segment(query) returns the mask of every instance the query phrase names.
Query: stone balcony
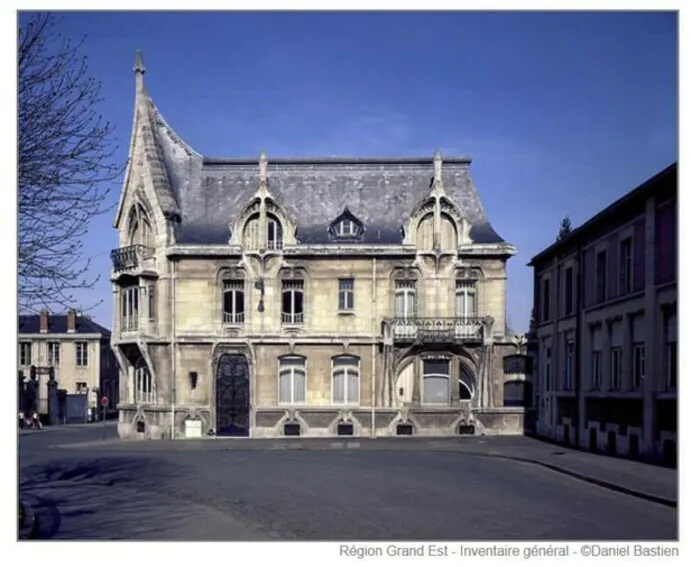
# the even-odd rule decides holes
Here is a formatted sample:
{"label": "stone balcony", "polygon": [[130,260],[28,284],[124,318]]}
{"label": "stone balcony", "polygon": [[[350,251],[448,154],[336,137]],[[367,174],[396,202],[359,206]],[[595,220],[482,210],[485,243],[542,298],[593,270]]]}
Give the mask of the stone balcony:
{"label": "stone balcony", "polygon": [[384,333],[385,341],[390,344],[415,344],[434,345],[457,344],[483,344],[487,322],[485,317],[443,318],[432,318],[410,317],[388,319],[384,321]]}
{"label": "stone balcony", "polygon": [[112,261],[113,273],[117,277],[124,274],[133,275],[146,275],[151,274],[156,276],[155,255],[155,248],[142,245],[133,245],[112,250],[110,256]]}

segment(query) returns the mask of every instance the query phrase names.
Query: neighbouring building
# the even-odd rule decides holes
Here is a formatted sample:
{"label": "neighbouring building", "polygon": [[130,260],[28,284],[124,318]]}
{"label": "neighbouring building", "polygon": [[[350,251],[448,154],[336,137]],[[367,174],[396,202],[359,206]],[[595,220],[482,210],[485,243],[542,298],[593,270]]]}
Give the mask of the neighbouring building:
{"label": "neighbouring building", "polygon": [[31,378],[33,366],[39,384],[38,409],[39,414],[47,414],[49,371],[53,369],[54,378],[58,383],[58,389],[64,389],[69,394],[94,392],[98,397],[107,396],[109,400],[108,409],[117,409],[119,390],[119,369],[111,347],[111,332],[90,318],[78,314],[74,311],[61,315],[50,314],[47,310],[43,310],[37,315],[18,315],[18,332],[19,350],[18,357],[20,378],[26,381]]}
{"label": "neighbouring building", "polygon": [[678,332],[677,327],[677,165],[673,164],[644,183],[533,258],[530,264],[534,269],[536,364],[535,395],[538,414],[536,429],[539,435],[592,450],[640,458],[675,462],[677,435]]}
{"label": "neighbouring building", "polygon": [[196,154],[165,122],[144,87],[144,67],[139,54],[136,64],[136,102],[129,161],[114,226],[119,236],[119,248],[112,252],[114,304],[113,348],[121,368],[120,436],[152,438],[231,434],[257,436],[364,436],[522,433],[526,411],[526,375],[518,357],[519,337],[505,336],[506,262],[516,251],[491,228],[469,174],[469,158],[425,158],[213,159]]}

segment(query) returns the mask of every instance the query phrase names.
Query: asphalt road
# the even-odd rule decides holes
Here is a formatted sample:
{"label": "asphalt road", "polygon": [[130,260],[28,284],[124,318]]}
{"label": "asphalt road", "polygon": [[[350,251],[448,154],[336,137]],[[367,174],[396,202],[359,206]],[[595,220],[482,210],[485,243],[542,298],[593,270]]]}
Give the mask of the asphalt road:
{"label": "asphalt road", "polygon": [[[102,425],[86,425],[20,435],[20,492],[37,510],[39,539],[101,540],[110,539],[170,540],[424,540],[669,540],[677,538],[677,510],[598,487],[531,464],[464,454],[430,451],[342,449],[278,450],[238,450],[236,445],[211,442],[204,448],[160,443],[149,450],[147,443],[101,443]],[[117,436],[111,424],[106,437]]]}

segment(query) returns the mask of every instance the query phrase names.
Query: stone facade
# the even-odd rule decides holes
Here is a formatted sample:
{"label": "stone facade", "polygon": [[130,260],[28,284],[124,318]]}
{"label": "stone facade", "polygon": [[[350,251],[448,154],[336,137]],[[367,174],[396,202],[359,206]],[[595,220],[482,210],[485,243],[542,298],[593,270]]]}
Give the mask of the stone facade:
{"label": "stone facade", "polygon": [[506,336],[506,262],[516,251],[490,227],[468,171],[469,158],[376,158],[266,159],[214,159],[202,157],[186,145],[165,122],[143,87],[144,69],[139,56],[136,67],[136,105],[129,163],[115,224],[121,247],[113,252],[114,329],[112,345],[122,372],[119,435],[152,438],[231,434],[257,436],[365,436],[523,433],[526,403],[511,396],[504,405],[504,385],[523,391],[524,375],[504,376],[503,357],[521,349],[518,337]]}
{"label": "stone facade", "polygon": [[597,451],[652,460],[675,461],[677,430],[677,174],[674,164],[619,200],[532,260],[535,280],[535,349],[537,361],[535,388],[538,409],[537,430],[539,435]]}
{"label": "stone facade", "polygon": [[90,408],[96,412],[101,396],[107,396],[109,400],[108,409],[115,410],[118,403],[119,388],[118,383],[119,369],[110,345],[111,341],[110,331],[90,319],[73,312],[63,315],[54,315],[45,310],[38,315],[20,315],[18,328],[19,350],[19,372],[25,383],[31,378],[31,367],[35,368],[39,385],[38,412],[43,415],[47,413],[49,369],[53,370],[58,389],[64,389],[70,394],[89,392]]}

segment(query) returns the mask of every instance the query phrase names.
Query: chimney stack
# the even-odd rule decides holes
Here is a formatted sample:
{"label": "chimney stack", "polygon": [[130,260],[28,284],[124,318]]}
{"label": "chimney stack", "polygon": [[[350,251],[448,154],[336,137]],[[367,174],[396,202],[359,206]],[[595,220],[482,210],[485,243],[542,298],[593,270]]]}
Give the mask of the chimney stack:
{"label": "chimney stack", "polygon": [[77,314],[75,310],[71,310],[68,312],[67,319],[67,331],[70,333],[74,333],[76,330],[76,324]]}
{"label": "chimney stack", "polygon": [[42,309],[40,312],[40,333],[48,333],[49,325],[49,313],[47,309]]}

